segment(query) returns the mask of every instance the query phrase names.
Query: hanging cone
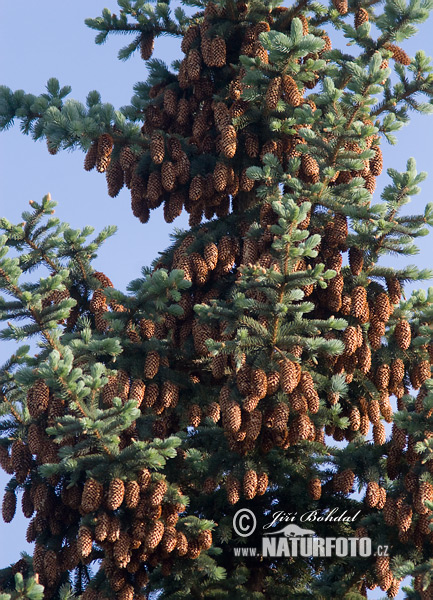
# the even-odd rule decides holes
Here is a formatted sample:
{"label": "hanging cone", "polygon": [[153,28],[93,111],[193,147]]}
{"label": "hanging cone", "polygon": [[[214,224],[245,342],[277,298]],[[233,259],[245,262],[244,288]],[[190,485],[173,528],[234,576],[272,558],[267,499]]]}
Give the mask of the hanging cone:
{"label": "hanging cone", "polygon": [[2,510],[2,517],[5,523],[10,523],[13,519],[15,515],[16,509],[16,504],[17,502],[15,493],[7,489],[3,497]]}
{"label": "hanging cone", "polygon": [[399,304],[401,297],[401,285],[399,280],[395,277],[390,277],[392,278],[387,279],[387,285],[389,297],[391,304]]}
{"label": "hanging cone", "polygon": [[411,64],[411,58],[407,55],[405,51],[398,46],[390,43],[386,43],[384,47],[388,50],[392,52],[392,58],[397,62],[403,65],[407,66]]}
{"label": "hanging cone", "polygon": [[348,4],[347,0],[333,0],[333,4],[335,8],[336,8],[340,15],[345,15],[348,11]]}
{"label": "hanging cone", "polygon": [[97,141],[93,141],[90,146],[86,154],[84,162],[84,169],[87,171],[91,171],[96,165],[97,158],[98,154],[98,143]]}
{"label": "hanging cone", "polygon": [[253,499],[256,494],[257,488],[257,484],[258,480],[256,471],[252,470],[248,470],[245,474],[243,481],[243,492],[246,499]]}
{"label": "hanging cone", "polygon": [[239,501],[240,497],[241,485],[238,479],[236,479],[232,474],[228,474],[226,481],[226,487],[227,497],[229,504],[234,505]]}
{"label": "hanging cone", "polygon": [[269,83],[265,97],[266,106],[268,110],[275,110],[277,106],[280,95],[282,81],[281,77],[275,77]]}
{"label": "hanging cone", "polygon": [[320,499],[322,491],[321,481],[317,478],[314,478],[309,481],[308,486],[308,490],[310,495],[312,499],[316,501]]}
{"label": "hanging cone", "polygon": [[154,47],[154,38],[153,34],[144,35],[144,33],[140,41],[140,55],[143,60],[149,60],[152,55]]}
{"label": "hanging cone", "polygon": [[411,341],[411,328],[409,323],[405,320],[402,320],[397,323],[394,333],[394,336],[398,345],[402,350],[406,350],[409,348]]}
{"label": "hanging cone", "polygon": [[164,159],[165,151],[165,145],[164,138],[161,133],[156,133],[152,135],[150,146],[150,153],[152,161],[156,164],[162,164]]}
{"label": "hanging cone", "polygon": [[356,10],[354,22],[355,29],[359,28],[360,26],[369,21],[369,17],[368,13],[364,8],[360,7]]}
{"label": "hanging cone", "polygon": [[107,496],[106,505],[109,510],[115,510],[120,507],[123,501],[124,497],[125,488],[124,483],[121,479],[115,478],[110,482],[108,491]]}
{"label": "hanging cone", "polygon": [[358,276],[362,271],[364,261],[363,258],[363,251],[356,247],[351,247],[349,250],[349,263],[351,271],[354,276]]}
{"label": "hanging cone", "polygon": [[84,513],[88,513],[96,511],[100,506],[102,501],[103,493],[103,489],[102,484],[91,478],[86,481],[84,485],[83,490],[81,501],[81,508]]}
{"label": "hanging cone", "polygon": [[213,66],[217,67],[221,67],[225,66],[226,62],[226,43],[223,37],[217,36],[212,40],[211,45],[211,52],[213,60]]}
{"label": "hanging cone", "polygon": [[282,80],[282,86],[284,94],[284,97],[287,103],[295,107],[301,105],[301,95],[299,91],[295,81],[291,76],[287,75],[283,75]]}

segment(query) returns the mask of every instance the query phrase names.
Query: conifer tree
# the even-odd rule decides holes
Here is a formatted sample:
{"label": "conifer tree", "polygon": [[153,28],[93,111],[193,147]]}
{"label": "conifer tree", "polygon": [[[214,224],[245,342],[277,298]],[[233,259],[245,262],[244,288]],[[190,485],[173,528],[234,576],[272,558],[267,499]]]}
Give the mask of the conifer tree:
{"label": "conifer tree", "polygon": [[[388,168],[389,182],[379,199],[372,203],[375,181],[383,167],[381,141],[396,142],[395,133],[409,120],[409,109],[431,113],[432,66],[422,50],[411,59],[398,44],[412,35],[429,14],[430,2],[334,2],[330,7],[304,0],[285,8],[277,1],[183,1],[199,10],[190,16],[179,6],[122,1],[118,17],[105,9],[101,17],[87,20],[101,44],[111,32],[132,33],[133,41],[119,53],[122,60],[139,50],[150,71],[148,82],[137,84],[131,105],[117,111],[91,91],[85,105],[66,98],[71,90],[52,78],[41,96],[0,89],[0,126],[6,128],[19,118],[24,132],[47,141],[49,153],[76,147],[86,151],[84,168],[106,174],[109,196],[116,196],[124,184],[130,189],[132,212],[145,224],[160,205],[169,224],[185,209],[191,229],[174,234],[173,244],[122,293],[90,263],[111,229],[88,241],[92,228],[74,231],[51,216],[53,204],[49,196],[26,213],[18,226],[1,219],[0,287],[10,299],[1,302],[2,339],[39,338],[40,351],[33,357],[28,346],[21,347],[1,369],[2,405],[0,464],[11,477],[3,498],[3,519],[12,521],[19,491],[25,516],[31,518],[26,539],[36,542],[33,557],[0,572],[0,584],[5,590],[24,585],[18,575],[30,577],[28,586],[43,584],[45,598],[68,597],[138,599],[159,591],[161,598],[229,598],[244,599],[365,597],[376,585],[394,598],[405,575],[414,577],[407,598],[432,598],[433,430],[433,289],[403,297],[404,284],[429,279],[433,273],[410,265],[399,270],[381,265],[383,255],[415,255],[416,241],[433,223],[433,205],[410,217],[402,211],[425,177],[410,158],[404,173]],[[249,507],[260,521],[275,507],[299,514],[336,508],[362,514],[357,523],[313,523],[318,537],[371,537],[373,547],[387,545],[391,555],[362,557],[236,556],[233,550],[245,544],[261,548],[259,528],[247,541],[236,535],[231,524],[239,507]],[[168,66],[152,57],[154,37],[168,34],[181,37],[183,58]],[[354,51],[331,49],[330,27],[343,31]],[[43,264],[51,274],[28,281],[27,275]],[[10,247],[18,258],[6,257]]]}

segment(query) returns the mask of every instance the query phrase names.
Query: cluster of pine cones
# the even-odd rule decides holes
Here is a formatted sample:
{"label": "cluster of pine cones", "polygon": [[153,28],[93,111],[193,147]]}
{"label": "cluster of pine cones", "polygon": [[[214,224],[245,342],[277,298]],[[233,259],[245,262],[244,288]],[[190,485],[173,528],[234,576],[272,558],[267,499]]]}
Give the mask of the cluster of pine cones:
{"label": "cluster of pine cones", "polygon": [[[326,290],[309,285],[303,291],[315,307],[310,318],[344,317],[349,323],[345,331],[324,334],[330,339],[340,339],[346,348],[341,356],[325,356],[321,368],[328,381],[334,374],[343,375],[351,393],[343,397],[319,384],[302,341],[286,349],[287,356],[258,367],[246,355],[240,369],[234,357],[223,354],[211,356],[205,341],[229,342],[234,336],[226,332],[227,323],[220,319],[214,326],[201,321],[193,310],[195,304],[211,304],[212,299],[225,298],[245,266],[281,271],[281,264],[270,249],[275,237],[270,228],[277,218],[269,203],[263,203],[253,223],[238,219],[238,237],[209,224],[184,237],[173,249],[162,255],[158,267],[183,270],[192,285],[178,301],[184,312],[179,318],[166,314],[162,323],[146,319],[127,321],[125,333],[134,346],[153,342],[143,358],[142,378],[133,377],[127,370],[119,370],[109,380],[101,393],[101,406],[111,408],[113,398],[134,399],[144,415],[154,414],[152,434],[162,439],[187,427],[198,428],[211,422],[222,426],[229,448],[239,454],[240,460],[233,472],[213,473],[203,483],[203,491],[210,494],[223,488],[231,505],[267,492],[266,454],[275,447],[288,451],[305,442],[325,443],[325,434],[339,441],[353,439],[358,432],[366,436],[372,423],[374,443],[383,447],[389,479],[404,481],[404,488],[388,496],[381,481],[369,480],[365,497],[366,507],[383,512],[384,521],[400,541],[421,545],[433,537],[426,524],[431,511],[424,504],[432,495],[430,461],[422,466],[413,437],[394,424],[390,443],[386,444],[384,421],[392,422],[391,395],[396,396],[398,410],[405,410],[404,397],[410,386],[419,390],[415,411],[424,412],[425,382],[430,376],[433,359],[433,347],[413,347],[418,325],[392,315],[401,297],[401,284],[395,276],[382,284],[361,278],[364,268],[364,253],[359,247],[347,247],[348,226],[346,217],[339,213],[329,216],[316,259],[300,259],[292,271],[305,271],[319,261],[337,272]],[[167,483],[142,472],[132,483],[116,479],[109,482],[84,481],[70,492],[61,480],[34,481],[34,465],[58,462],[58,448],[44,430],[66,411],[64,401],[52,395],[43,380],[38,380],[29,391],[27,403],[32,420],[26,439],[13,441],[10,453],[0,446],[0,464],[24,486],[23,511],[29,518],[37,511],[29,526],[28,540],[36,540],[35,561],[42,580],[50,590],[64,571],[93,558],[95,545],[104,551],[104,568],[111,584],[121,598],[129,597],[147,576],[146,570],[162,563],[168,573],[173,555],[194,558],[207,546],[197,539],[187,539],[174,527],[184,506],[163,501]],[[110,333],[109,320],[103,317],[108,310],[123,312],[127,309],[106,297],[103,289],[113,287],[108,277],[98,272],[93,275],[101,284],[88,303],[88,314],[93,314],[95,326],[101,333]],[[339,402],[350,424],[346,430],[317,419],[320,398],[330,407]],[[331,483],[334,493],[349,494],[353,489],[356,473],[348,468],[336,473]],[[75,527],[77,537],[56,553],[39,538],[46,532],[59,539]],[[16,493],[8,488],[3,501],[3,518],[9,522],[15,513]],[[187,360],[181,365],[167,352],[154,350],[164,339],[177,355],[180,347]],[[319,500],[322,493],[322,481],[314,476],[307,485],[312,500]],[[323,226],[323,214],[312,211],[299,228]],[[394,577],[378,574],[378,583],[392,595],[397,585]],[[121,435],[121,448],[127,447],[138,435],[134,424]],[[266,328],[273,326],[271,305],[266,316],[250,313]],[[264,305],[268,303],[265,293],[251,289],[247,295]],[[127,528],[115,513],[120,510],[132,515]],[[197,403],[196,385],[208,388],[201,404]],[[56,303],[68,296],[60,291],[46,301]],[[91,511],[95,516],[94,526],[80,522]],[[119,537],[96,533],[115,526]],[[392,334],[385,353],[383,339],[387,326]],[[258,456],[258,469],[251,469],[248,460]],[[344,268],[342,254],[348,250],[348,266]],[[203,366],[198,370],[193,361],[199,359]],[[185,400],[193,395],[194,403]]]}
{"label": "cluster of pine cones", "polygon": [[[145,122],[142,128],[144,149],[137,153],[123,142],[115,143],[116,132],[105,133],[92,143],[85,158],[85,170],[95,169],[106,174],[109,195],[116,196],[124,184],[130,189],[133,214],[146,223],[152,210],[163,204],[165,220],[170,223],[185,209],[190,214],[190,226],[198,225],[203,218],[224,217],[230,212],[230,201],[234,212],[245,206],[245,194],[253,199],[256,182],[247,176],[247,167],[259,164],[266,153],[275,154],[285,169],[288,160],[299,157],[302,164],[297,176],[307,183],[316,183],[320,176],[319,164],[313,156],[299,152],[296,147],[305,141],[300,135],[277,134],[269,129],[268,116],[283,102],[289,117],[295,108],[307,104],[315,111],[314,94],[305,97],[305,87],[312,89],[319,80],[319,72],[307,83],[299,83],[290,74],[276,76],[265,69],[269,62],[268,54],[258,36],[272,27],[286,30],[290,23],[280,22],[287,9],[281,7],[264,16],[264,20],[252,26],[246,19],[247,7],[238,3],[238,20],[228,41],[214,33],[215,26],[225,19],[224,13],[209,2],[200,25],[191,25],[184,35],[181,47],[185,55],[176,80],[155,84],[150,91],[150,102],[145,110]],[[269,83],[262,97],[251,103],[243,99],[245,68],[232,66],[239,64],[239,55],[259,57],[263,64]],[[375,177],[381,173],[382,160],[377,138],[372,136],[370,144],[377,154],[360,172],[339,171],[328,185],[347,183],[355,176],[364,177],[366,189],[373,193],[375,186]],[[314,29],[315,34],[322,36],[325,43],[321,51],[304,59],[319,58],[332,47],[325,31]],[[262,122],[249,126],[249,115],[258,109],[262,112]],[[355,158],[362,150],[354,143],[345,148]],[[299,13],[305,36],[309,31],[308,19]]]}
{"label": "cluster of pine cones", "polygon": [[[200,531],[195,537],[177,527],[179,515],[186,510],[177,486],[177,502],[171,492],[169,501],[165,496],[169,486],[165,478],[146,469],[140,469],[136,474],[136,479],[125,481],[118,477],[102,483],[92,477],[70,486],[68,479],[55,475],[46,480],[37,475],[37,465],[59,462],[58,447],[45,432],[46,427],[54,424],[57,418],[66,414],[64,401],[52,395],[47,385],[40,379],[29,390],[28,407],[34,422],[29,426],[26,443],[20,440],[13,441],[10,454],[0,445],[0,466],[23,486],[22,509],[24,516],[30,519],[26,537],[29,543],[36,541],[33,557],[33,569],[44,586],[46,597],[50,597],[63,576],[81,564],[88,564],[96,559],[103,559],[102,566],[111,588],[120,600],[132,600],[147,583],[149,570],[161,566],[165,575],[170,572],[173,556],[194,559],[213,544],[211,530]],[[113,396],[137,400],[138,405],[143,396],[144,384],[134,381],[129,386],[129,377],[119,371],[114,390],[112,379],[104,390],[103,401],[106,406]],[[5,522],[10,522],[16,513],[17,493],[8,487],[3,498],[2,513]],[[90,587],[85,592],[86,598],[97,597],[97,590]],[[131,432],[125,432],[122,446],[131,443]],[[74,444],[73,439],[64,442]]]}

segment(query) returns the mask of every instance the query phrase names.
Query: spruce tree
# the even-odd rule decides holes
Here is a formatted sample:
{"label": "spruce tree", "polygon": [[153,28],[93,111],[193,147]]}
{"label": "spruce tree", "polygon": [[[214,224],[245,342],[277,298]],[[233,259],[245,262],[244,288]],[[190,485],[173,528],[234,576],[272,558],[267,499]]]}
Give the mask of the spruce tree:
{"label": "spruce tree", "polygon": [[[410,158],[404,173],[388,168],[389,184],[373,203],[375,180],[382,170],[381,140],[396,141],[394,133],[409,121],[409,109],[431,113],[432,67],[423,51],[410,58],[400,46],[429,15],[430,2],[351,2],[336,0],[330,7],[303,0],[287,8],[271,1],[185,1],[172,12],[169,3],[120,2],[118,16],[105,9],[101,17],[87,20],[101,44],[111,32],[132,33],[133,41],[119,53],[122,60],[139,50],[149,69],[148,82],[137,84],[131,105],[117,111],[91,91],[85,105],[67,98],[70,90],[52,79],[41,96],[0,88],[0,124],[3,129],[20,119],[23,132],[46,139],[49,153],[76,147],[86,151],[84,169],[105,173],[109,195],[115,197],[125,184],[130,190],[132,213],[145,224],[160,205],[169,224],[185,210],[189,215],[189,231],[175,231],[172,245],[123,292],[114,289],[109,277],[91,267],[99,247],[112,232],[109,228],[90,241],[91,227],[76,232],[52,216],[54,206],[49,196],[31,206],[17,226],[1,219],[0,286],[7,297],[1,301],[2,339],[39,338],[38,354],[23,345],[1,369],[0,465],[12,476],[3,498],[3,520],[12,521],[19,492],[29,524],[27,539],[35,542],[34,554],[0,572],[0,586],[35,599],[44,585],[44,598],[148,598],[222,598],[251,599],[365,597],[376,585],[394,598],[404,577],[414,577],[406,598],[433,598],[432,528],[433,500],[433,288],[404,297],[404,285],[430,278],[432,273],[412,265],[397,270],[380,263],[384,255],[414,255],[417,241],[433,223],[433,204],[416,216],[403,211],[425,177]],[[360,516],[357,522],[313,522],[318,537],[370,537],[373,547],[388,546],[389,556],[276,557],[235,555],[234,549],[247,545],[261,549],[260,525],[250,538],[240,538],[233,529],[233,517],[240,507],[252,510],[261,526],[275,509],[299,514],[336,508]],[[155,36],[180,36],[183,58],[168,66],[151,56]],[[342,31],[353,50],[332,49],[330,28]],[[48,268],[49,276],[37,275],[40,266]]]}

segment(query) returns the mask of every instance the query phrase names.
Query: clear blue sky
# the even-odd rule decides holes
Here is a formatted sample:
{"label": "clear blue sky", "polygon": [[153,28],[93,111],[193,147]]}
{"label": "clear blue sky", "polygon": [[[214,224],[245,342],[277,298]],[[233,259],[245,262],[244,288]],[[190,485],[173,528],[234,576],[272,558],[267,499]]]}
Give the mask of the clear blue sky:
{"label": "clear blue sky", "polygon": [[[107,196],[105,177],[93,171],[89,173],[83,170],[83,154],[62,152],[55,156],[49,155],[44,142],[35,142],[20,133],[18,126],[0,135],[0,162],[2,173],[0,181],[0,215],[19,223],[21,212],[27,209],[29,199],[40,200],[48,191],[59,204],[56,216],[77,228],[89,223],[98,230],[108,224],[117,224],[119,233],[106,243],[94,266],[107,273],[116,287],[123,290],[129,281],[139,275],[141,266],[149,264],[156,254],[168,245],[170,232],[174,227],[187,227],[187,221],[184,214],[171,225],[164,223],[161,210],[153,211],[148,225],[143,225],[131,214],[129,190],[124,189],[115,200]],[[16,1],[4,0],[0,4],[0,84],[38,94],[43,92],[46,81],[55,75],[62,85],[72,85],[72,97],[84,102],[88,92],[96,88],[101,94],[103,100],[111,103],[117,108],[130,102],[134,82],[146,80],[146,66],[138,54],[125,63],[117,60],[117,50],[131,40],[123,35],[111,36],[103,47],[94,45],[94,32],[84,25],[84,18],[99,16],[106,5],[112,12],[118,12],[117,2],[110,0],[104,5],[100,0],[76,0],[73,4],[50,0],[36,3],[28,2],[18,12]],[[433,200],[433,117],[414,115],[411,124],[398,133],[399,145],[392,147],[383,143],[385,166],[404,170],[408,157],[415,156],[418,168],[431,174],[410,209],[417,213],[428,202]],[[23,518],[19,507],[17,516],[11,524],[0,523],[0,568],[19,558],[19,552],[30,547],[23,542],[28,521]],[[433,56],[432,18],[420,28],[419,35],[404,44],[406,51],[412,55],[421,48]],[[156,41],[155,55],[169,63],[180,54],[180,42],[164,36]],[[433,236],[420,240],[420,255],[402,263],[416,262],[419,267],[432,267]],[[0,492],[4,487],[9,477],[0,471]],[[379,179],[379,188],[386,184],[388,177],[384,173]],[[0,348],[0,363],[6,357],[7,347]]]}

